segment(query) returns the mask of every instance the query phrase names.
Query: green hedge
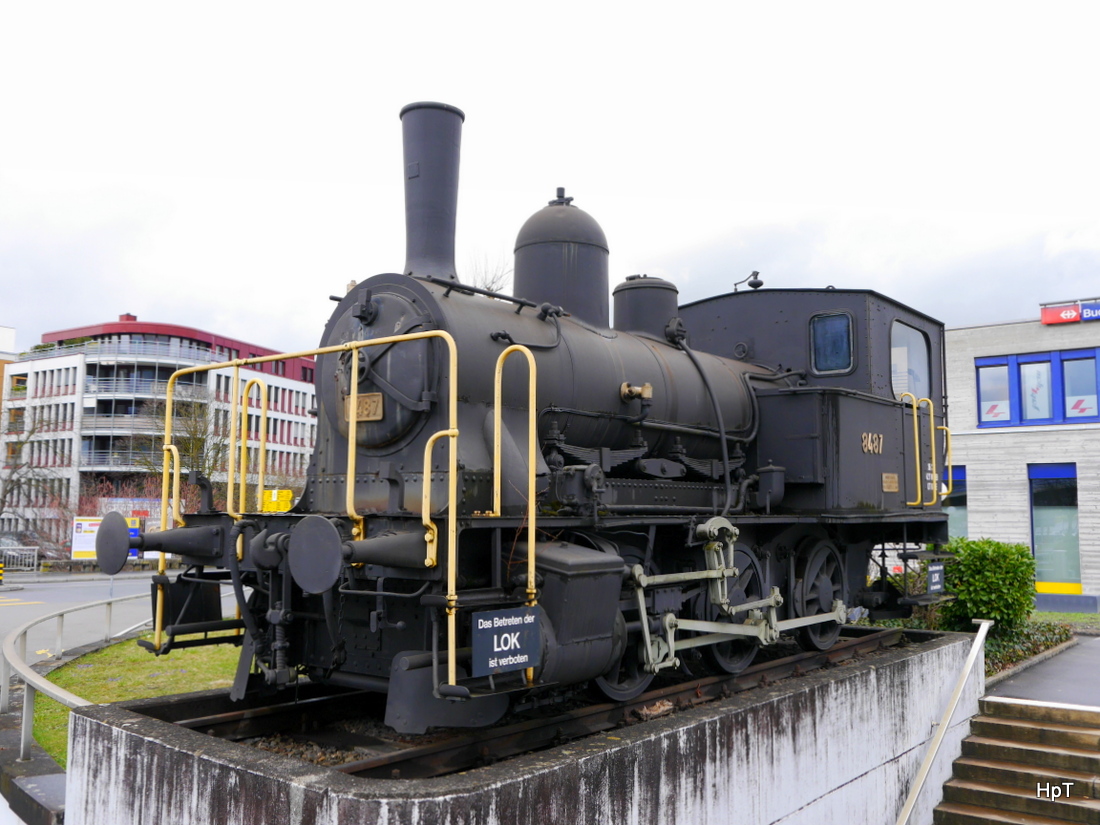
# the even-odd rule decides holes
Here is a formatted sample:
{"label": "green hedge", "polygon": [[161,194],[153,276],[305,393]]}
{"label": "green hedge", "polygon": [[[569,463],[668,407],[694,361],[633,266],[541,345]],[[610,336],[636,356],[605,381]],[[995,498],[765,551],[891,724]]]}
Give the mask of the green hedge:
{"label": "green hedge", "polygon": [[1034,608],[1035,584],[1035,562],[1029,548],[1022,544],[1006,544],[986,539],[960,539],[952,539],[946,549],[956,554],[956,561],[945,564],[945,578],[947,590],[957,595],[956,601],[942,605],[941,617],[945,628],[973,632],[972,619],[991,619],[996,621],[994,632],[1005,633],[1020,628],[1027,620]]}

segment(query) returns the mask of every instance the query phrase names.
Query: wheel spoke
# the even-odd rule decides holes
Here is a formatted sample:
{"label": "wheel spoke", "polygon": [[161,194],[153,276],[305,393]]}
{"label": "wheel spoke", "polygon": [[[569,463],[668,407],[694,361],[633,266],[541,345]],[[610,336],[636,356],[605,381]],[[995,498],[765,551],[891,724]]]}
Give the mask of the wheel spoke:
{"label": "wheel spoke", "polygon": [[[796,589],[795,612],[801,617],[817,616],[831,612],[835,600],[844,598],[843,568],[838,549],[828,541],[818,540],[812,544],[808,542],[799,553],[797,568],[800,572],[801,587]],[[824,650],[833,645],[840,633],[840,624],[833,620],[800,628],[797,634],[801,645],[806,649]]]}
{"label": "wheel spoke", "polygon": [[[726,564],[739,570],[738,575],[728,580],[727,595],[733,607],[763,598],[765,586],[759,563],[753,554],[743,546],[738,546],[735,551],[727,555]],[[733,640],[705,646],[699,649],[700,656],[711,671],[725,673],[738,673],[750,664],[759,646],[756,640],[746,638]],[[699,596],[692,604],[692,614],[700,620],[709,621],[723,620],[724,613],[710,601],[709,588],[703,587]],[[742,614],[733,618],[734,623],[744,621],[746,617]]]}

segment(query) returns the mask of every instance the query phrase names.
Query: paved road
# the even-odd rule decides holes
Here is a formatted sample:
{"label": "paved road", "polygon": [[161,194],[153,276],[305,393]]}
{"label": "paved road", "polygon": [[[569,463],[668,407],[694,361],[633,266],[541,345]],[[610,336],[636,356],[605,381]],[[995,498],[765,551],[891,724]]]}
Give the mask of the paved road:
{"label": "paved road", "polygon": [[[0,637],[6,636],[11,630],[37,617],[59,610],[104,599],[149,592],[148,576],[110,580],[105,577],[61,581],[48,579],[37,581],[7,574],[4,584],[21,584],[23,589],[0,592]],[[103,640],[105,633],[106,610],[100,607],[67,616],[64,622],[63,646],[68,649]],[[56,653],[56,621],[49,621],[31,631],[28,637],[27,661],[33,663]],[[113,608],[111,632],[117,633],[149,618],[149,602],[142,598],[117,605]]]}
{"label": "paved road", "polygon": [[1057,655],[999,683],[989,691],[989,695],[1096,707],[1100,707],[1100,682],[1097,678],[1100,673],[1100,637],[1087,637],[1081,636],[1077,645]]}
{"label": "paved road", "polygon": [[[5,585],[21,585],[24,589],[0,591],[0,639],[13,629],[37,617],[63,609],[106,599],[150,592],[150,573],[121,574],[113,578],[96,575],[59,578],[48,576],[39,577],[8,573],[4,578]],[[63,647],[69,649],[104,640],[106,611],[103,606],[65,616]],[[110,631],[117,634],[151,618],[151,599],[135,599],[114,606]],[[57,621],[48,621],[33,630],[28,636],[27,661],[32,664],[55,654]],[[232,601],[231,592],[227,587],[223,594],[228,606]]]}

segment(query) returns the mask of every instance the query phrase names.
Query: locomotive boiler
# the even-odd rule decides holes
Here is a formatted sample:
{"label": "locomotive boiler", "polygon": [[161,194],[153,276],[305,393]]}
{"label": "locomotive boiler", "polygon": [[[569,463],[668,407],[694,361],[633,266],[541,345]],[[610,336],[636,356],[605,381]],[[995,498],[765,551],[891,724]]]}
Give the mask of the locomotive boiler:
{"label": "locomotive boiler", "polygon": [[[407,259],[402,271],[368,278],[339,297],[316,352],[317,440],[300,498],[286,513],[246,512],[214,510],[210,494],[171,529],[131,537],[122,516],[106,516],[96,539],[102,568],[117,573],[134,546],[180,557],[186,569],[173,579],[162,565],[153,583],[157,654],[195,644],[235,642],[243,648],[232,696],[284,688],[304,679],[387,694],[386,723],[408,733],[438,725],[479,726],[500,718],[514,701],[587,685],[613,701],[636,697],[660,672],[739,672],[763,646],[792,633],[805,648],[827,649],[857,605],[885,615],[906,609],[885,582],[867,585],[874,548],[946,541],[946,522],[938,500],[948,435],[944,422],[942,324],[872,291],[838,289],[763,289],[755,274],[748,288],[680,306],[676,286],[660,278],[633,276],[614,288],[614,324],[609,317],[608,243],[599,225],[561,190],[520,228],[516,243],[514,296],[463,284],[453,262],[461,111],[443,103],[416,103],[403,108]],[[219,588],[233,588],[241,617],[221,618]],[[241,415],[241,388],[235,380],[232,415]],[[218,366],[248,367],[267,359],[241,359]]]}

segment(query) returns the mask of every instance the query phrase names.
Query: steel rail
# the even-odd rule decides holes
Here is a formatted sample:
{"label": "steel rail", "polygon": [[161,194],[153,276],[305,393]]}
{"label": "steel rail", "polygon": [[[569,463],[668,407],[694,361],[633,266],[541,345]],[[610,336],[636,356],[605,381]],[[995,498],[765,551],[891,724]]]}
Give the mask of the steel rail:
{"label": "steel rail", "polygon": [[[659,702],[665,710],[693,707],[792,676],[799,676],[818,668],[897,644],[905,632],[897,627],[846,638],[828,650],[806,652],[751,666],[737,674],[709,676],[662,687],[625,702],[604,702],[538,719],[529,719],[420,745],[378,740],[365,748],[362,735],[311,731],[302,734],[303,708],[292,703],[177,719],[174,724],[230,740],[281,733],[297,740],[359,750],[365,754],[361,759],[331,768],[355,776],[391,778],[419,778],[437,776],[517,755],[614,728],[628,722],[646,719],[648,708]],[[346,693],[315,700],[311,706],[324,715],[328,702],[346,702]],[[346,746],[340,745],[340,736],[347,738]]]}

